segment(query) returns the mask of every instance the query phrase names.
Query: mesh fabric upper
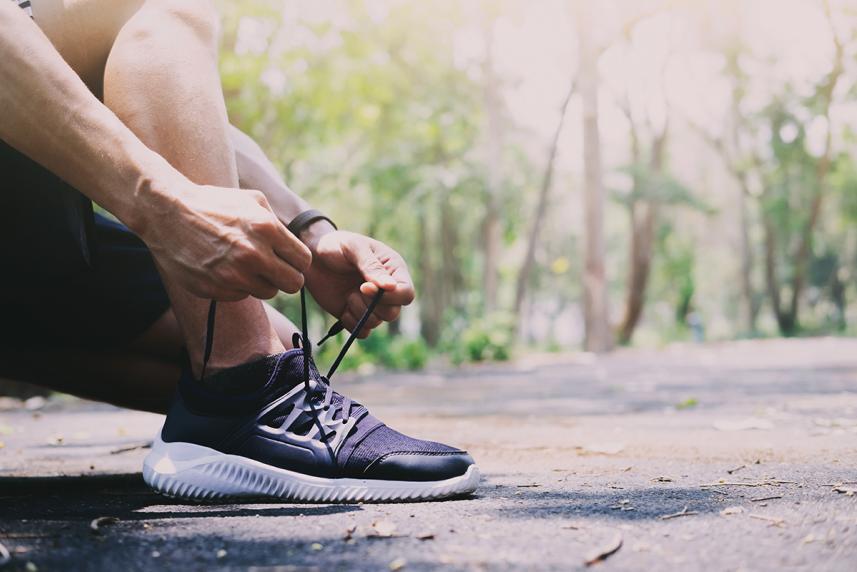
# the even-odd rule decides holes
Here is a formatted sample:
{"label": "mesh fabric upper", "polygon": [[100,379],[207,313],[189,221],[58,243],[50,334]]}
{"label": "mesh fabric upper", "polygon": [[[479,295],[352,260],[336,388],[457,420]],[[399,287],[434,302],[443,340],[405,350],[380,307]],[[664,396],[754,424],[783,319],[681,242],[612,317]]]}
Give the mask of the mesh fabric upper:
{"label": "mesh fabric upper", "polygon": [[346,468],[352,470],[362,470],[382,456],[392,453],[439,454],[460,452],[459,450],[440,443],[412,438],[397,431],[385,425],[381,425],[366,436],[363,440],[354,450],[347,461]]}

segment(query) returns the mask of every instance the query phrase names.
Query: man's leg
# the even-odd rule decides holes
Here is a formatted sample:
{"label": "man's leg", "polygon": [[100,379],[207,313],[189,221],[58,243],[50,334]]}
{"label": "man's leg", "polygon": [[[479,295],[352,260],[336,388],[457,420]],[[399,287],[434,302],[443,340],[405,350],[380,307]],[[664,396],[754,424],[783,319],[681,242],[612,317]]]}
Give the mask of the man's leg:
{"label": "man's leg", "polygon": [[[139,410],[166,413],[180,375],[180,361],[184,343],[174,312],[169,310],[145,332],[127,347],[100,351],[75,348],[51,348],[48,353],[43,349],[0,348],[0,377],[24,381],[81,397]],[[290,347],[292,334],[298,331],[293,323],[268,304],[264,304],[264,310],[284,346]]]}
{"label": "man's leg", "polygon": [[[217,67],[217,14],[213,4],[203,0],[150,0],[129,19],[117,36],[106,65],[104,84],[104,102],[148,145],[194,182],[229,187],[238,187],[237,167],[228,134],[228,122]],[[207,371],[212,372],[285,350],[259,300],[249,298],[242,301],[219,304],[213,352]],[[164,280],[197,375],[202,359],[205,325],[209,301],[197,298],[171,282],[169,275]]]}

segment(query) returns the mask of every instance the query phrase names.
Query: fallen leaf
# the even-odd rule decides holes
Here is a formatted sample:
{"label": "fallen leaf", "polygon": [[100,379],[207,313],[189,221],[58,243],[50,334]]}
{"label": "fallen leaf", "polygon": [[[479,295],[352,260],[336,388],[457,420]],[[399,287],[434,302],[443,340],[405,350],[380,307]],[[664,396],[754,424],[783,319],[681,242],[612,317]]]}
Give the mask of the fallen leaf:
{"label": "fallen leaf", "polygon": [[577,447],[580,454],[601,454],[610,455],[617,454],[625,449],[625,444],[617,442],[606,442],[602,443],[595,443]]}
{"label": "fallen leaf", "polygon": [[838,484],[832,488],[833,491],[842,494],[846,496],[855,496],[857,493],[857,488],[849,487],[842,484]]}
{"label": "fallen leaf", "polygon": [[719,420],[714,422],[714,428],[723,431],[765,430],[773,429],[774,425],[768,420],[756,417],[750,417],[749,418],[739,419]]}
{"label": "fallen leaf", "polygon": [[40,396],[34,396],[24,401],[24,408],[30,411],[35,411],[40,409],[44,407],[47,402],[44,397]]}
{"label": "fallen leaf", "polygon": [[343,538],[344,540],[348,540],[352,539],[353,535],[353,534],[356,530],[356,525],[352,525],[347,528]]}
{"label": "fallen leaf", "polygon": [[323,545],[320,543],[316,542],[311,544],[311,549],[314,551],[320,551],[323,549]]}
{"label": "fallen leaf", "polygon": [[101,531],[101,527],[111,525],[116,523],[120,520],[116,517],[108,516],[104,516],[93,519],[90,524],[90,530],[94,533],[99,534]]}
{"label": "fallen leaf", "polygon": [[433,532],[425,531],[426,532],[417,533],[416,538],[420,540],[430,540],[435,538],[435,534]]}
{"label": "fallen leaf", "polygon": [[406,566],[407,562],[404,558],[397,558],[390,562],[389,567],[390,571],[397,571],[402,569]]}
{"label": "fallen leaf", "polygon": [[219,549],[216,553],[216,558],[218,559],[222,559],[226,557],[228,553],[227,550],[223,549]]}
{"label": "fallen leaf", "polygon": [[372,523],[372,527],[374,531],[374,535],[378,537],[392,537],[397,529],[397,525],[389,520],[380,520]]}
{"label": "fallen leaf", "polygon": [[622,547],[623,539],[621,534],[617,534],[610,542],[589,552],[585,558],[584,562],[586,566],[591,566],[605,560],[617,552]]}

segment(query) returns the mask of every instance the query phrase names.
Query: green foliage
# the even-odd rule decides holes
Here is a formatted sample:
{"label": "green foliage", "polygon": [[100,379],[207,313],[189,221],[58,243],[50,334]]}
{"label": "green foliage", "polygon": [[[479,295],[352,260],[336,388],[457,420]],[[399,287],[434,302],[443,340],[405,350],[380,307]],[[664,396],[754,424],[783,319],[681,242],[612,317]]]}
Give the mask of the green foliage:
{"label": "green foliage", "polygon": [[[340,366],[340,371],[360,370],[362,366],[377,366],[393,370],[418,370],[424,368],[430,357],[429,349],[422,339],[411,339],[400,336],[391,336],[385,327],[375,331],[367,339],[355,341]],[[346,338],[345,333],[341,333],[335,337],[325,342],[318,353],[319,362],[325,364],[332,364]]]}
{"label": "green foliage", "polygon": [[707,214],[714,214],[715,210],[700,198],[698,194],[668,173],[654,171],[648,163],[637,163],[618,168],[616,171],[624,174],[637,183],[628,191],[614,189],[610,190],[610,197],[619,204],[629,207],[634,203],[640,201],[646,201],[656,203],[660,205],[686,207]]}
{"label": "green foliage", "polygon": [[695,398],[691,397],[680,402],[675,405],[676,409],[681,410],[685,410],[694,408],[699,405],[699,401]]}
{"label": "green foliage", "polygon": [[460,364],[466,362],[480,362],[489,360],[504,361],[510,359],[514,338],[514,324],[510,315],[502,313],[494,313],[484,318],[473,320],[462,331],[446,342],[446,347],[449,351],[450,359],[454,364]]}
{"label": "green foliage", "polygon": [[[497,67],[497,92],[492,94],[478,46],[465,46],[476,53],[462,58],[460,40],[481,42],[481,32],[498,14],[511,29],[526,3],[400,2],[345,1],[337,5],[337,17],[322,17],[277,0],[221,2],[224,16],[221,70],[230,119],[259,142],[294,189],[346,228],[371,235],[394,246],[408,262],[419,296],[407,331],[421,331],[418,339],[378,332],[357,344],[342,367],[354,369],[373,363],[392,368],[419,368],[439,350],[456,363],[508,358],[514,350],[518,321],[541,328],[528,343],[557,350],[571,349],[562,330],[581,303],[583,229],[580,196],[578,157],[579,97],[573,96],[531,274],[527,276],[528,295],[520,316],[484,315],[483,283],[488,174],[499,168],[500,241],[498,307],[509,310],[545,163],[543,129],[520,123],[520,112],[508,103],[520,99],[518,80]],[[687,314],[717,312],[735,320],[740,293],[735,271],[700,248],[733,249],[738,218],[732,202],[719,200],[733,189],[711,190],[687,173],[700,168],[682,147],[690,140],[676,109],[666,98],[670,129],[662,169],[654,172],[649,161],[622,166],[605,165],[608,173],[637,183],[611,192],[605,215],[608,284],[614,318],[621,315],[622,277],[627,276],[627,207],[644,201],[658,205],[658,226],[642,328],[654,326],[661,341],[688,339]],[[810,199],[818,188],[818,158],[811,149],[812,122],[824,108],[823,90],[759,85],[743,64],[749,47],[737,44],[726,49],[724,79],[735,80],[737,137],[717,132],[727,147],[734,147],[728,171],[712,181],[734,180],[736,173],[752,173],[747,224],[753,264],[751,280],[757,297],[766,297],[762,221],[769,221],[775,232],[776,278],[785,293],[794,269],[795,240],[808,220]],[[857,135],[844,129],[828,179],[829,191],[809,259],[804,306],[809,305],[818,328],[844,327],[845,306],[856,290],[857,165],[851,154]],[[487,164],[487,102],[496,99],[505,123],[500,165]],[[724,236],[702,242],[692,221],[715,222]],[[298,316],[295,299],[283,296],[274,303],[291,317]],[[730,293],[719,302],[706,299],[713,282]],[[647,155],[648,127],[641,124],[641,158]],[[314,308],[309,316],[315,327],[330,319]],[[333,340],[321,352],[326,360],[336,354]],[[617,110],[608,101],[601,108],[605,118]],[[602,153],[609,160],[624,154],[625,149]],[[623,141],[624,133],[611,133],[610,142]],[[724,167],[713,160],[703,170]],[[498,47],[497,61],[509,55]],[[736,322],[733,333],[745,328]]]}

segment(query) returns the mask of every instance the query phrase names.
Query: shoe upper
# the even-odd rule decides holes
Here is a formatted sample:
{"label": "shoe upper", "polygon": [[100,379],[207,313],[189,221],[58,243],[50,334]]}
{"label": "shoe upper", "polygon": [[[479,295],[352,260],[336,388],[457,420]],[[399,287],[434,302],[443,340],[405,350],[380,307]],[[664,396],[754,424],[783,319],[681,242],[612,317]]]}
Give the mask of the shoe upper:
{"label": "shoe upper", "polygon": [[304,380],[304,351],[295,348],[269,360],[268,381],[252,394],[228,395],[211,391],[195,379],[186,367],[162,431],[162,440],[166,442],[188,442],[208,447],[224,453],[238,455],[280,468],[325,478],[352,478],[415,481],[436,481],[463,475],[474,461],[466,452],[443,444],[412,438],[392,429],[370,414],[365,407],[334,391],[309,357],[309,381]]}

